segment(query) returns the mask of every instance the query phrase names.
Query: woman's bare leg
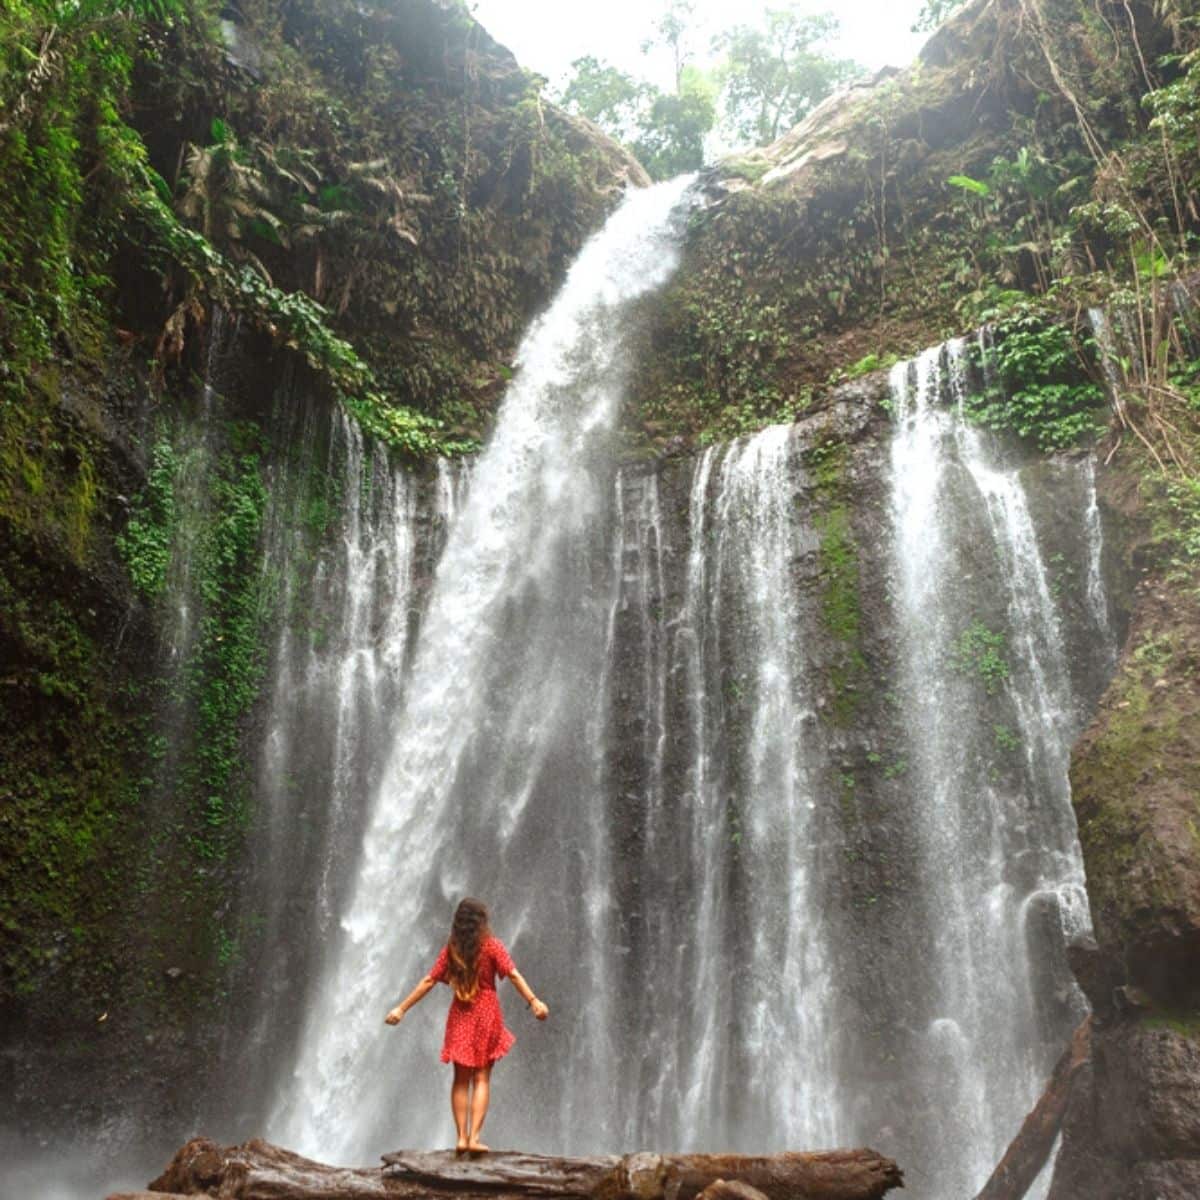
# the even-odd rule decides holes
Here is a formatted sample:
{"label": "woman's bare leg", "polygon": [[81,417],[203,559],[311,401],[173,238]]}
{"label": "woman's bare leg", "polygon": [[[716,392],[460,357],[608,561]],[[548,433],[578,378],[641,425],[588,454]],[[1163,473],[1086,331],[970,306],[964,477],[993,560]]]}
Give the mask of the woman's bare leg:
{"label": "woman's bare leg", "polygon": [[454,1063],[454,1077],[451,1093],[451,1105],[457,1132],[456,1150],[461,1151],[467,1148],[469,1140],[469,1129],[468,1122],[470,1111],[470,1102],[469,1091],[473,1073],[472,1068]]}
{"label": "woman's bare leg", "polygon": [[490,1096],[490,1081],[491,1065],[473,1071],[473,1091],[471,1099],[471,1117],[468,1150],[485,1153],[489,1148],[480,1141],[480,1135],[487,1113]]}

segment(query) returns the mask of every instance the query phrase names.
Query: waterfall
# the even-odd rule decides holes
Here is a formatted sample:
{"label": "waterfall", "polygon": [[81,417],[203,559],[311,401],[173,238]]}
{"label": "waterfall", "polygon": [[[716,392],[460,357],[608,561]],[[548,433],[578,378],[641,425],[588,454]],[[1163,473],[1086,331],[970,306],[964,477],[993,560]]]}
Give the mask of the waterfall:
{"label": "waterfall", "polygon": [[[912,1165],[911,1189],[926,1200],[956,1200],[977,1190],[1030,1106],[1083,1005],[1066,968],[1064,944],[1089,924],[1067,779],[1068,752],[1115,659],[1114,617],[1105,587],[1104,533],[1091,457],[1027,458],[963,418],[964,397],[979,381],[978,347],[956,340],[894,370],[894,428],[856,416],[853,469],[831,488],[820,415],[661,465],[617,469],[613,437],[634,300],[672,273],[683,183],[631,196],[576,262],[558,299],[529,332],[492,441],[469,481],[444,467],[424,484],[397,472],[341,417],[323,434],[300,409],[288,439],[337,483],[324,540],[297,535],[313,497],[275,503],[268,555],[296,619],[280,628],[261,764],[270,875],[293,889],[265,902],[268,944],[303,961],[308,990],[265,984],[255,1043],[277,1071],[268,1136],[319,1158],[362,1161],[395,1146],[447,1144],[447,1076],[434,1069],[446,1001],[439,994],[389,1030],[382,1015],[431,965],[461,895],[479,894],[552,1016],[539,1026],[505,993],[518,1047],[494,1077],[494,1140],[556,1153],[657,1149],[762,1151],[871,1143]],[[831,528],[855,563],[857,677],[832,674],[826,563]],[[424,511],[446,536],[431,584],[436,537],[421,529]],[[851,721],[837,715],[839,687],[858,691]]]}
{"label": "waterfall", "polygon": [[[590,811],[603,791],[602,758],[589,734],[603,702],[611,587],[612,430],[622,392],[624,338],[631,300],[666,281],[676,262],[676,212],[687,179],[630,196],[577,259],[555,303],[532,327],[521,347],[517,374],[442,557],[398,714],[338,932],[318,993],[309,1007],[290,1084],[271,1122],[272,1135],[300,1149],[342,1159],[406,1139],[431,1142],[445,1126],[443,1089],[413,1089],[430,1057],[416,1014],[396,1031],[382,1026],[383,1013],[432,963],[456,899],[468,891],[491,899],[517,962],[548,995],[599,994],[605,980],[589,977],[588,964],[607,961],[593,946],[605,933],[602,828]],[[543,1032],[518,1024],[518,1037],[541,1040],[538,1057],[518,1059],[525,1102],[541,1119],[522,1122],[544,1144],[567,1137],[558,1105],[542,1103],[572,1052],[576,1061],[601,1041],[597,1006],[580,1006]]]}
{"label": "waterfall", "polygon": [[[962,418],[962,401],[973,372],[968,344],[957,340],[896,367],[892,378],[898,425],[892,446],[894,553],[901,663],[901,693],[912,760],[912,815],[921,843],[922,905],[929,918],[919,946],[929,973],[923,1096],[940,1117],[940,1129],[925,1158],[931,1197],[961,1197],[978,1191],[1039,1092],[1056,1052],[1083,1004],[1062,969],[1062,943],[1088,928],[1087,902],[1067,778],[1070,747],[1082,724],[1061,618],[1018,461]],[[1086,458],[1067,467],[1082,485],[1077,544],[1086,558],[1085,604],[1093,622],[1091,637],[1112,642],[1099,577],[1099,526],[1091,461]],[[1070,999],[1047,1013],[1047,971],[1057,972],[1059,993]]]}

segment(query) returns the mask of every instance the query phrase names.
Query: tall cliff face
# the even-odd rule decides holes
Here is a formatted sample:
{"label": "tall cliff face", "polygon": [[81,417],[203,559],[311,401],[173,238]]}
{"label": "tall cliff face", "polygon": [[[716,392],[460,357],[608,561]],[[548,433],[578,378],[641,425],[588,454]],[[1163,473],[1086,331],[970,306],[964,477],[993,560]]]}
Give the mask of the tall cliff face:
{"label": "tall cliff face", "polygon": [[[1148,124],[1178,80],[1178,58],[1193,45],[1179,14],[1142,3],[1101,5],[1103,22],[1090,4],[1067,0],[974,0],[931,38],[914,64],[837,93],[771,146],[717,164],[704,179],[713,206],[693,223],[681,272],[664,294],[647,305],[644,354],[630,401],[629,433],[635,449],[652,455],[697,438],[727,437],[800,414],[843,376],[917,351],[996,316],[1020,294],[1041,296],[1065,321],[1109,293],[1127,269],[1130,239],[1176,219],[1171,189],[1195,168],[1191,141],[1163,146],[1161,129]],[[1190,214],[1169,241],[1186,236]]]}
{"label": "tall cliff face", "polygon": [[[1033,293],[1042,318],[1074,327],[1078,364],[1109,389],[1116,411],[1097,480],[1122,533],[1125,578],[1141,578],[1116,680],[1076,750],[1071,778],[1097,934],[1074,950],[1078,979],[1097,1015],[1095,1073],[1076,1095],[1052,1196],[1190,1194],[1197,1146],[1194,1108],[1196,840],[1190,628],[1196,567],[1198,433],[1193,396],[1195,353],[1189,304],[1135,261],[1140,247],[1156,244],[1163,264],[1194,231],[1195,218],[1177,185],[1195,173],[1194,142],[1176,138],[1193,87],[1187,10],[1012,0],[978,0],[931,39],[916,65],[833,98],[773,146],[719,166],[705,181],[713,204],[693,222],[677,279],[645,306],[645,340],[629,404],[630,437],[636,451],[653,455],[736,435],[769,420],[805,420],[826,409],[836,384],[983,319],[1011,332],[1030,315],[1011,315]],[[1112,297],[1117,315],[1141,314],[1141,333],[1101,362],[1083,311]],[[1021,430],[1031,439],[1047,409]],[[1016,389],[1035,395],[1047,378]]]}
{"label": "tall cliff face", "polygon": [[[1085,1197],[1153,1197],[1182,1200],[1200,1187],[1196,1156],[1200,1141],[1200,789],[1197,761],[1197,681],[1200,677],[1195,582],[1163,560],[1152,530],[1135,506],[1133,548],[1140,575],[1132,623],[1117,673],[1072,757],[1071,778],[1095,924],[1095,939],[1075,948],[1076,972],[1095,1012],[1091,1068],[1072,1098],[1051,1196],[1065,1200]],[[1130,479],[1112,480],[1114,499],[1129,513]]]}

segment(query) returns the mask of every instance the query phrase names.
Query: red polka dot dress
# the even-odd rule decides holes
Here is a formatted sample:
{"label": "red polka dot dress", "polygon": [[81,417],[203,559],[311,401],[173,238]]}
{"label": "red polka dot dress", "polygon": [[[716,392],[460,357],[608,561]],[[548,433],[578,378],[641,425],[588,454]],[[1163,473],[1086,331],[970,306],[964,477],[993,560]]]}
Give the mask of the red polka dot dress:
{"label": "red polka dot dress", "polygon": [[[468,1003],[455,998],[449,1008],[441,1060],[473,1068],[488,1066],[506,1054],[515,1042],[515,1036],[505,1027],[495,984],[495,977],[507,978],[515,968],[505,944],[493,936],[485,939],[480,948],[478,968],[479,989],[474,1000]],[[428,976],[434,981],[448,983],[448,947],[444,946]]]}

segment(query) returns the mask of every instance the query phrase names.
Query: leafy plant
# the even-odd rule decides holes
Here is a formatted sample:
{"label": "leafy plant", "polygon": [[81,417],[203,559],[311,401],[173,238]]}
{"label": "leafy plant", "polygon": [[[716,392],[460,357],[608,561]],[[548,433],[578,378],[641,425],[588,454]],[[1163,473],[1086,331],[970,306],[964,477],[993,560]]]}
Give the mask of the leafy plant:
{"label": "leafy plant", "polygon": [[154,598],[161,594],[165,586],[171,553],[172,538],[178,523],[178,514],[175,501],[174,484],[179,465],[178,457],[169,441],[164,440],[155,444],[145,487],[124,530],[116,536],[116,545],[125,562],[134,585],[146,598]]}
{"label": "leafy plant", "polygon": [[959,673],[980,679],[988,696],[994,695],[1009,678],[1011,673],[1005,654],[1006,638],[1002,632],[990,630],[982,621],[974,620],[960,634],[953,647],[951,655],[954,667]]}
{"label": "leafy plant", "polygon": [[1051,318],[1036,304],[1024,303],[1007,310],[992,328],[992,342],[981,351],[985,384],[983,390],[968,397],[963,407],[969,419],[996,431],[1009,431],[1036,444],[1043,451],[1061,450],[1076,443],[1086,434],[1097,431],[1097,410],[1104,400],[1103,389],[1087,377],[1084,371],[1084,354],[1091,342],[1081,340],[1066,326]]}

